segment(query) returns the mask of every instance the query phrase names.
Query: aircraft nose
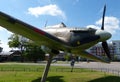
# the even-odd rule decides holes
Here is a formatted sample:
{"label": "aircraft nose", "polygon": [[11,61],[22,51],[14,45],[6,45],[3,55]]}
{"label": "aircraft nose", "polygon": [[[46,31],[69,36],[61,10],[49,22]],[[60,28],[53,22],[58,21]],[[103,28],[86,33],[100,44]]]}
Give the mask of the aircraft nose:
{"label": "aircraft nose", "polygon": [[100,40],[103,41],[105,41],[109,39],[109,37],[110,39],[112,35],[110,35],[112,34],[108,32],[103,30],[97,30],[95,34],[100,36]]}

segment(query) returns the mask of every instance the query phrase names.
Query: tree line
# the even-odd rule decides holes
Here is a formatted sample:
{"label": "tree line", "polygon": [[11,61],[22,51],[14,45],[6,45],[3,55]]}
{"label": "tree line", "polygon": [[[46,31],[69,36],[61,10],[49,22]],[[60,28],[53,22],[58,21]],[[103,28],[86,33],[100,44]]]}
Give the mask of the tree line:
{"label": "tree line", "polygon": [[17,48],[21,53],[21,62],[23,62],[27,60],[28,61],[32,61],[37,62],[38,60],[42,61],[40,60],[45,60],[45,52],[41,50],[41,46],[36,44],[35,42],[28,39],[24,37],[17,34],[13,34],[7,39],[9,40],[8,43],[9,47],[13,49]]}

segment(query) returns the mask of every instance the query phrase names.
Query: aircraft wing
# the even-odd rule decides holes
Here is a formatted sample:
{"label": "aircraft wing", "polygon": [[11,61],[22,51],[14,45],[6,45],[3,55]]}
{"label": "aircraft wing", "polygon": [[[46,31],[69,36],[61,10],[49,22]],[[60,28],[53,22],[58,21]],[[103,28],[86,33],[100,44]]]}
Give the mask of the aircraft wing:
{"label": "aircraft wing", "polygon": [[[19,34],[32,40],[41,45],[44,45],[51,46],[56,49],[59,47],[59,48],[65,46],[69,46],[69,44],[64,41],[63,41],[56,37],[44,31],[33,26],[23,22],[8,15],[2,12],[0,12],[0,26],[1,26],[12,32]],[[45,42],[46,40],[46,44]],[[54,45],[51,45],[52,44]]]}
{"label": "aircraft wing", "polygon": [[106,58],[104,58],[101,56],[94,55],[89,53],[90,52],[84,51],[80,53],[82,57],[88,58],[94,60],[101,62],[110,63],[110,61]]}

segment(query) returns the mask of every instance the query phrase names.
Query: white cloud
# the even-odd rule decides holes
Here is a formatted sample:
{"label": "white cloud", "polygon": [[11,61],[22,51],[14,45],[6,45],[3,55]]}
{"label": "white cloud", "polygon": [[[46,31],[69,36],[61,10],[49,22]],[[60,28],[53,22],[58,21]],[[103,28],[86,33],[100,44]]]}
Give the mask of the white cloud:
{"label": "white cloud", "polygon": [[8,47],[10,46],[5,42],[2,42],[2,40],[0,46],[4,49],[2,50],[6,52],[11,50],[12,49]]}
{"label": "white cloud", "polygon": [[0,27],[0,31],[4,31],[11,35],[12,33],[13,35],[13,33],[7,30],[1,26]]}
{"label": "white cloud", "polygon": [[[0,47],[2,47],[4,49],[2,50],[6,52],[11,50],[7,44],[6,40],[8,39],[8,35],[9,36],[13,33],[9,31],[8,31],[4,28],[1,26],[0,27],[0,44],[1,42]],[[4,38],[2,38],[3,35]],[[7,35],[7,36],[6,37],[6,35]]]}
{"label": "white cloud", "polygon": [[[104,26],[105,30],[113,34],[115,34],[117,30],[120,30],[120,20],[118,18],[111,16],[107,17],[109,16],[106,16],[105,19],[104,25],[105,24]],[[100,19],[97,21],[96,21],[94,25],[89,25],[86,27],[92,27],[93,28],[100,29],[101,27],[102,22],[102,18]]]}
{"label": "white cloud", "polygon": [[64,13],[58,6],[54,4],[49,4],[51,5],[48,5],[40,7],[41,6],[37,7],[34,7],[28,8],[28,13],[35,16],[35,17],[39,17],[41,15],[47,15],[56,16],[60,16],[65,19],[66,19],[66,17]]}
{"label": "white cloud", "polygon": [[0,31],[1,31],[5,30],[1,25],[0,27]]}

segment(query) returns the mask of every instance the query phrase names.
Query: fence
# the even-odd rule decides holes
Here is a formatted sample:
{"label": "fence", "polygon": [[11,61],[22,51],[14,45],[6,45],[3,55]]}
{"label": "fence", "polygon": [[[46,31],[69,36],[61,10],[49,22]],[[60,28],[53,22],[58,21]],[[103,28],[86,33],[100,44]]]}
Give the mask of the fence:
{"label": "fence", "polygon": [[32,71],[37,72],[42,72],[43,70],[43,68],[37,68],[33,69],[29,68],[16,68],[12,67],[6,68],[2,67],[1,69],[0,67],[0,71],[19,71],[30,72],[34,72]]}
{"label": "fence", "polygon": [[95,70],[107,73],[110,73],[115,75],[120,76],[120,70],[118,70],[107,68],[88,68],[91,70]]}
{"label": "fence", "polygon": [[107,68],[84,68],[92,71],[98,71],[106,73],[108,73],[118,76],[120,76],[120,70],[118,69],[119,70]]}
{"label": "fence", "polygon": [[[91,72],[100,71],[106,73],[110,73],[115,75],[120,76],[120,70],[115,70],[107,68],[75,68],[74,67],[73,72]],[[2,67],[1,66],[0,71],[18,71],[31,72],[43,72],[44,68],[19,68],[13,67],[5,68],[7,67]],[[50,69],[51,72],[71,72],[71,68],[56,68],[54,69]]]}

